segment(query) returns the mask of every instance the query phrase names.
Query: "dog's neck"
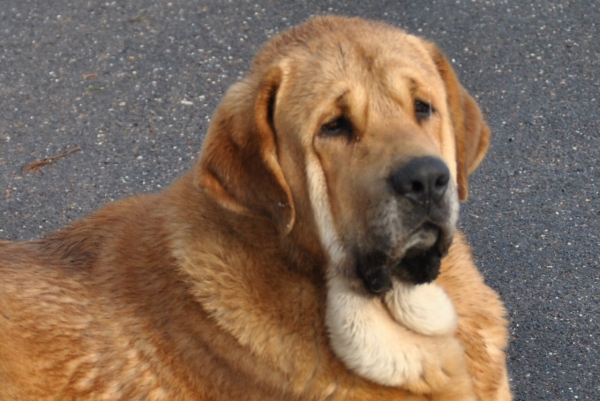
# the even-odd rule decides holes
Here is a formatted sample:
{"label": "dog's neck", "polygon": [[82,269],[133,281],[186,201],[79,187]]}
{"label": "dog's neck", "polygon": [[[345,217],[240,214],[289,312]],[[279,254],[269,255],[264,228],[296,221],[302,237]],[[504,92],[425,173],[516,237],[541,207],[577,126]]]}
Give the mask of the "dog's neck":
{"label": "dog's neck", "polygon": [[[324,365],[319,362],[328,346],[323,331],[325,292],[324,280],[318,272],[323,270],[322,253],[307,248],[310,244],[297,245],[293,232],[284,237],[266,217],[239,214],[225,210],[208,193],[193,185],[189,177],[184,177],[170,189],[168,204],[176,210],[172,214],[178,221],[173,222],[171,236],[175,249],[184,250],[174,255],[182,269],[182,277],[190,285],[190,291],[205,311],[219,322],[219,328],[235,338],[240,346],[249,349],[256,358],[256,366],[273,366],[273,361],[281,361],[272,374],[275,378],[282,374],[296,376],[310,388],[315,384],[308,383],[319,379],[315,375]],[[219,222],[211,218],[219,207]],[[273,339],[286,339],[280,343],[274,344]],[[292,326],[294,332],[282,332]],[[195,211],[180,214],[178,210]],[[180,191],[188,192],[186,196],[180,196]]]}

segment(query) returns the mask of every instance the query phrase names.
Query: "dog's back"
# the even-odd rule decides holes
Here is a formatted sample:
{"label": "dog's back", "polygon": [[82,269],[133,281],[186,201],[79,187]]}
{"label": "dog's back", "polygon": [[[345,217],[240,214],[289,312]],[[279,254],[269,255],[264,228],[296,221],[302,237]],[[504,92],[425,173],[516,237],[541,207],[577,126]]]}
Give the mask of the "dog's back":
{"label": "dog's back", "polygon": [[162,334],[156,332],[161,323],[177,327],[178,321],[170,305],[177,304],[176,311],[185,310],[187,303],[180,286],[168,271],[174,264],[165,242],[166,232],[161,230],[161,218],[153,212],[157,197],[138,197],[112,205],[41,240],[20,243],[0,242],[0,400],[16,399],[35,400],[51,399],[58,394],[64,399],[126,399],[140,393],[153,394],[152,386],[160,387],[153,372],[165,371],[165,377],[173,368],[172,360],[177,355],[162,355],[157,351]]}

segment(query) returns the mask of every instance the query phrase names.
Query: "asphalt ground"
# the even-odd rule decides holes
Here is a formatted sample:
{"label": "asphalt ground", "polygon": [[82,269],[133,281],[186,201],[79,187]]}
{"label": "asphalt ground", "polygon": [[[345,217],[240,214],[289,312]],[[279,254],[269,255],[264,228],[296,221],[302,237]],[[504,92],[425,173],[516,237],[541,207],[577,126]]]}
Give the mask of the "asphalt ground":
{"label": "asphalt ground", "polygon": [[509,310],[511,343],[507,356],[515,400],[600,400],[600,223],[600,32],[600,3],[589,1],[481,1],[477,0],[368,2],[362,1],[157,1],[145,0],[112,2],[60,0],[48,1],[1,1],[0,6],[0,238],[17,240],[38,237],[83,216],[108,202],[138,193],[158,192],[189,168],[199,150],[212,113],[227,87],[241,77],[259,46],[280,31],[317,14],[332,13],[380,19],[436,41],[452,60],[462,82],[478,100],[493,131],[492,145],[486,159],[471,180],[470,200],[461,209],[461,227],[467,234],[487,283],[499,291]]}

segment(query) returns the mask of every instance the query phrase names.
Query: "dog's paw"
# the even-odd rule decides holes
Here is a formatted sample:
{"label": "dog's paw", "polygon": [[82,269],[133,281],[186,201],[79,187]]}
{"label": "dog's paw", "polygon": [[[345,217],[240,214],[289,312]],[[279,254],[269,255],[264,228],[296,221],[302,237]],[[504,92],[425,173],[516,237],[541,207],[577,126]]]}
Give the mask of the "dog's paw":
{"label": "dog's paw", "polygon": [[387,293],[384,298],[384,302],[388,308],[390,313],[395,320],[402,325],[418,333],[426,335],[442,336],[451,334],[455,331],[457,324],[457,316],[452,302],[442,288],[434,283],[415,285],[399,282],[394,283],[393,290]]}

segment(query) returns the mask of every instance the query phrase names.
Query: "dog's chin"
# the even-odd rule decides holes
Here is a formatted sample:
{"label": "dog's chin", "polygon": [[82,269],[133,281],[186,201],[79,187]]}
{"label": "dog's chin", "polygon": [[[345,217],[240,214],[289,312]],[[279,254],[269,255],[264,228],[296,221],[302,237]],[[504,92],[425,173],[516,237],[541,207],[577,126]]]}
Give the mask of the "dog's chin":
{"label": "dog's chin", "polygon": [[404,249],[400,257],[389,256],[391,252],[385,252],[378,250],[357,254],[356,259],[356,268],[358,276],[361,280],[366,291],[374,295],[382,295],[391,290],[393,285],[393,278],[414,285],[429,283],[438,277],[440,270],[441,260],[447,252],[450,245],[452,236],[433,225],[426,224],[411,234],[405,242]]}

